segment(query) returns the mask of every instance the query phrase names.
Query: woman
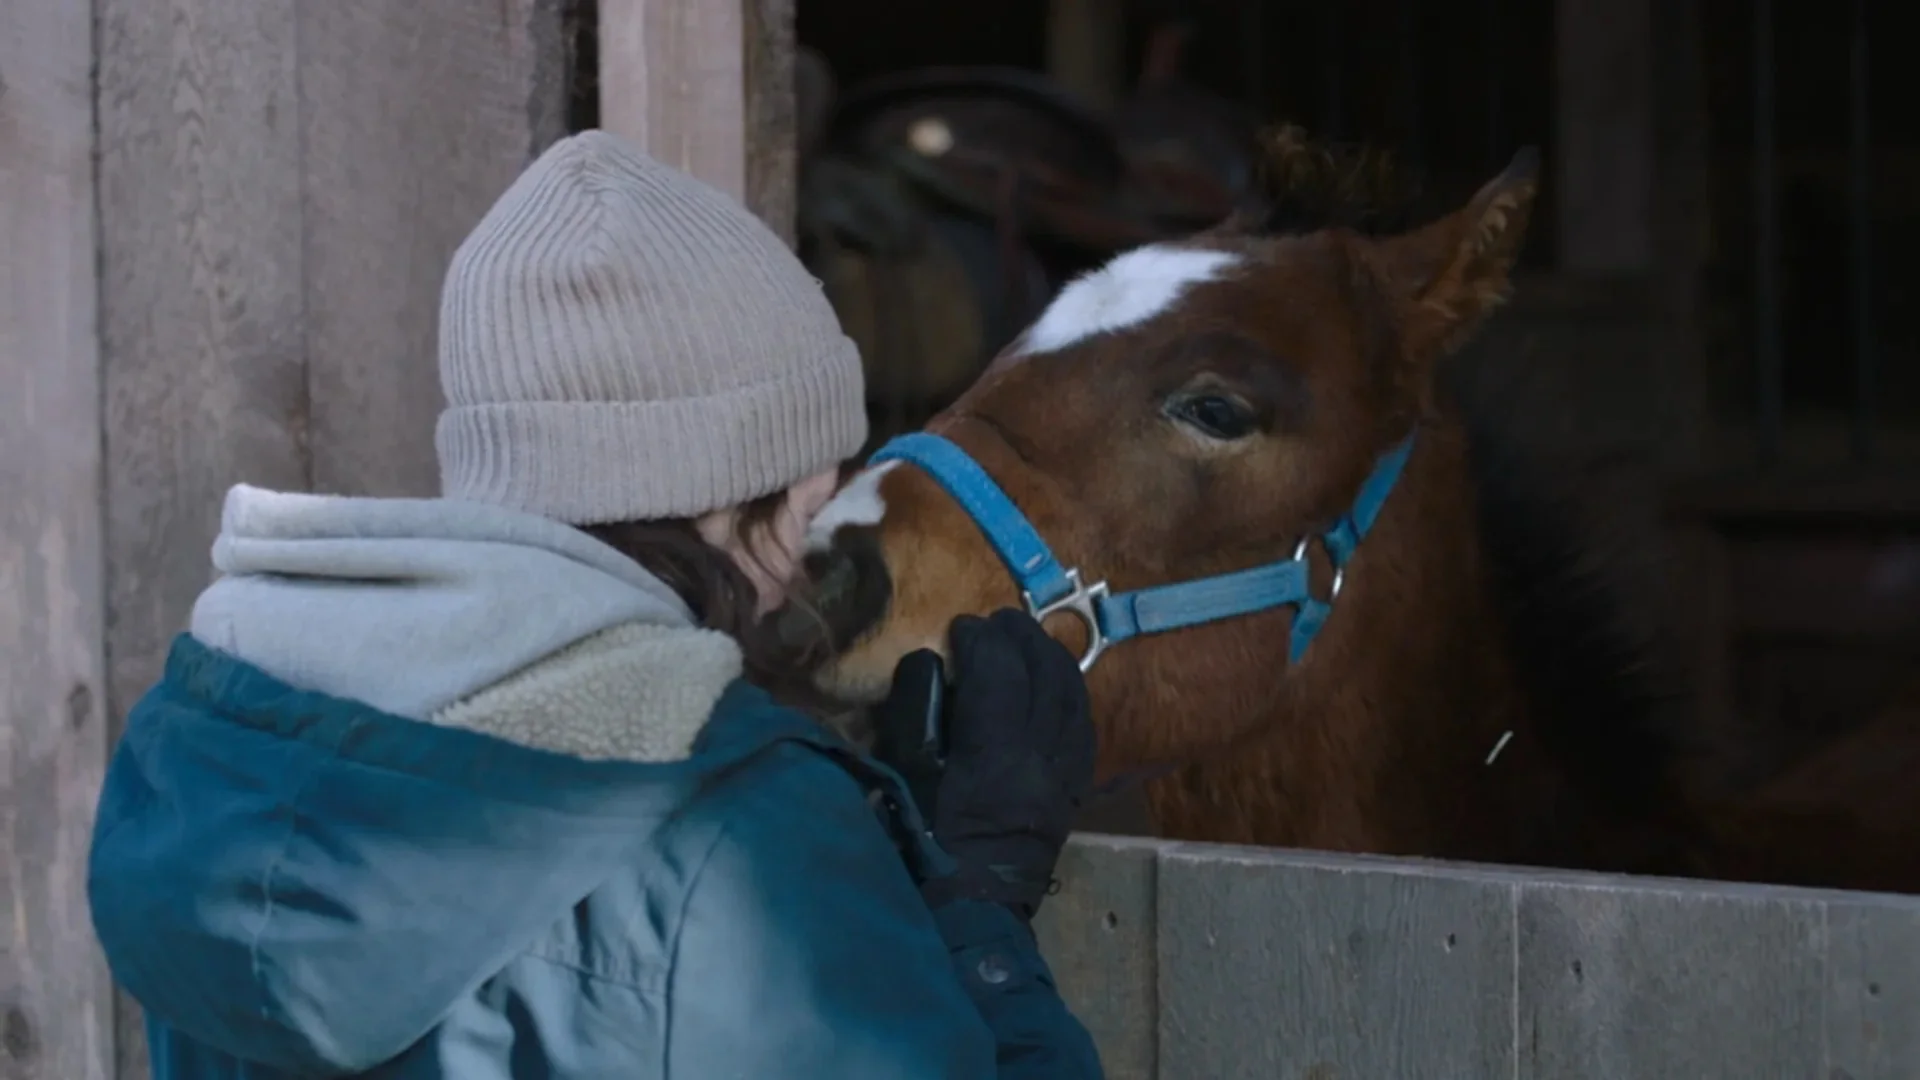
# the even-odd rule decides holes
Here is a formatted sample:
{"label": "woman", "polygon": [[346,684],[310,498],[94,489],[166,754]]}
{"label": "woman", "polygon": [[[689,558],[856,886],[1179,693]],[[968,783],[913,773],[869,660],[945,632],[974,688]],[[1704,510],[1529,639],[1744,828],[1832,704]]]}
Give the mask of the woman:
{"label": "woman", "polygon": [[1084,689],[1071,657],[1021,614],[954,624],[953,748],[928,836],[899,781],[741,677],[778,674],[780,657],[752,630],[780,600],[805,523],[833,491],[836,466],[866,435],[858,362],[812,279],[772,235],[730,200],[596,132],[557,144],[518,180],[455,255],[444,290],[439,361],[448,405],[437,426],[444,500],[358,499],[233,489],[213,555],[221,576],[200,598],[159,683],[134,709],[101,798],[88,891],[113,974],[145,1006],[155,1077],[950,1077],[1099,1075],[1090,1040],[1058,999],[1028,928],[1092,766]]}

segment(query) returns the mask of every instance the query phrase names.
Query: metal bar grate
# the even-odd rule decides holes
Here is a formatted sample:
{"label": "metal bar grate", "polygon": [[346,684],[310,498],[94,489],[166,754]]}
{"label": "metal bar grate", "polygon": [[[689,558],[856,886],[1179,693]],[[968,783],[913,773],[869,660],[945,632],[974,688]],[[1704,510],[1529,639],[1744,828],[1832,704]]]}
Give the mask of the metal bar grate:
{"label": "metal bar grate", "polygon": [[1850,205],[1850,247],[1855,394],[1852,429],[1852,448],[1856,460],[1869,461],[1876,456],[1876,428],[1877,360],[1873,320],[1872,213],[1870,200],[1871,128],[1869,105],[1869,0],[1854,0],[1849,71],[1850,78],[1849,169]]}
{"label": "metal bar grate", "polygon": [[1785,381],[1780,321],[1780,234],[1776,138],[1773,0],[1754,0],[1753,39],[1753,163],[1756,225],[1755,280],[1755,354],[1758,379],[1758,456],[1763,467],[1778,463],[1781,448]]}

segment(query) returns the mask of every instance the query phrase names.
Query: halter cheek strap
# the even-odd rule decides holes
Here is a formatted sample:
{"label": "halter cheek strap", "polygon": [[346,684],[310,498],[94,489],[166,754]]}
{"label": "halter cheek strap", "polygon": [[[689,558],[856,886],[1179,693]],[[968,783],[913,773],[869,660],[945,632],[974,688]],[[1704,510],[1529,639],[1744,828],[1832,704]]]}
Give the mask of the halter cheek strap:
{"label": "halter cheek strap", "polygon": [[1104,580],[1087,586],[1079,570],[1063,566],[1026,518],[994,480],[964,450],[941,436],[920,431],[895,438],[873,455],[871,463],[904,460],[928,473],[971,517],[1019,585],[1028,611],[1039,621],[1059,612],[1073,612],[1087,627],[1089,642],[1079,664],[1085,672],[1110,645],[1144,634],[1160,633],[1288,605],[1297,608],[1290,638],[1289,660],[1298,661],[1326,621],[1342,584],[1345,566],[1373,525],[1399,477],[1412,448],[1412,434],[1383,455],[1362,486],[1350,511],[1320,536],[1335,572],[1328,600],[1314,598],[1309,587],[1306,537],[1287,560],[1230,573],[1112,595]]}

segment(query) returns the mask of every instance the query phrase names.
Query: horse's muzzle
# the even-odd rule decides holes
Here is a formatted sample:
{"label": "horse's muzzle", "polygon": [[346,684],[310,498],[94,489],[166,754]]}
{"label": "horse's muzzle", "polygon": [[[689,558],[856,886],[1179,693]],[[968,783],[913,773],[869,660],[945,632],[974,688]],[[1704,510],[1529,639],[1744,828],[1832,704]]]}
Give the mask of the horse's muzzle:
{"label": "horse's muzzle", "polygon": [[[834,649],[841,652],[878,627],[887,615],[892,595],[892,581],[880,549],[878,528],[868,526],[844,526],[836,532],[828,551],[807,555],[802,566],[809,584],[808,598],[825,625]],[[788,623],[782,619],[783,634]]]}

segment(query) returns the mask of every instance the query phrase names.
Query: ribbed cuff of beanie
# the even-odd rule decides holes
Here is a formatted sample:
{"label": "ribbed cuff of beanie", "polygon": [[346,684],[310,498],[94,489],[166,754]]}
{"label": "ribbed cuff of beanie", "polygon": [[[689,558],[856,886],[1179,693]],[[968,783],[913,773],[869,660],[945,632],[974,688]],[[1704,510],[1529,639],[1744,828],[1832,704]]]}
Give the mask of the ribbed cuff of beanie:
{"label": "ribbed cuff of beanie", "polygon": [[715,395],[642,402],[522,402],[456,406],[442,412],[435,432],[445,497],[491,503],[578,525],[700,516],[784,489],[857,453],[868,432],[861,368],[837,360],[800,365],[788,376]]}

